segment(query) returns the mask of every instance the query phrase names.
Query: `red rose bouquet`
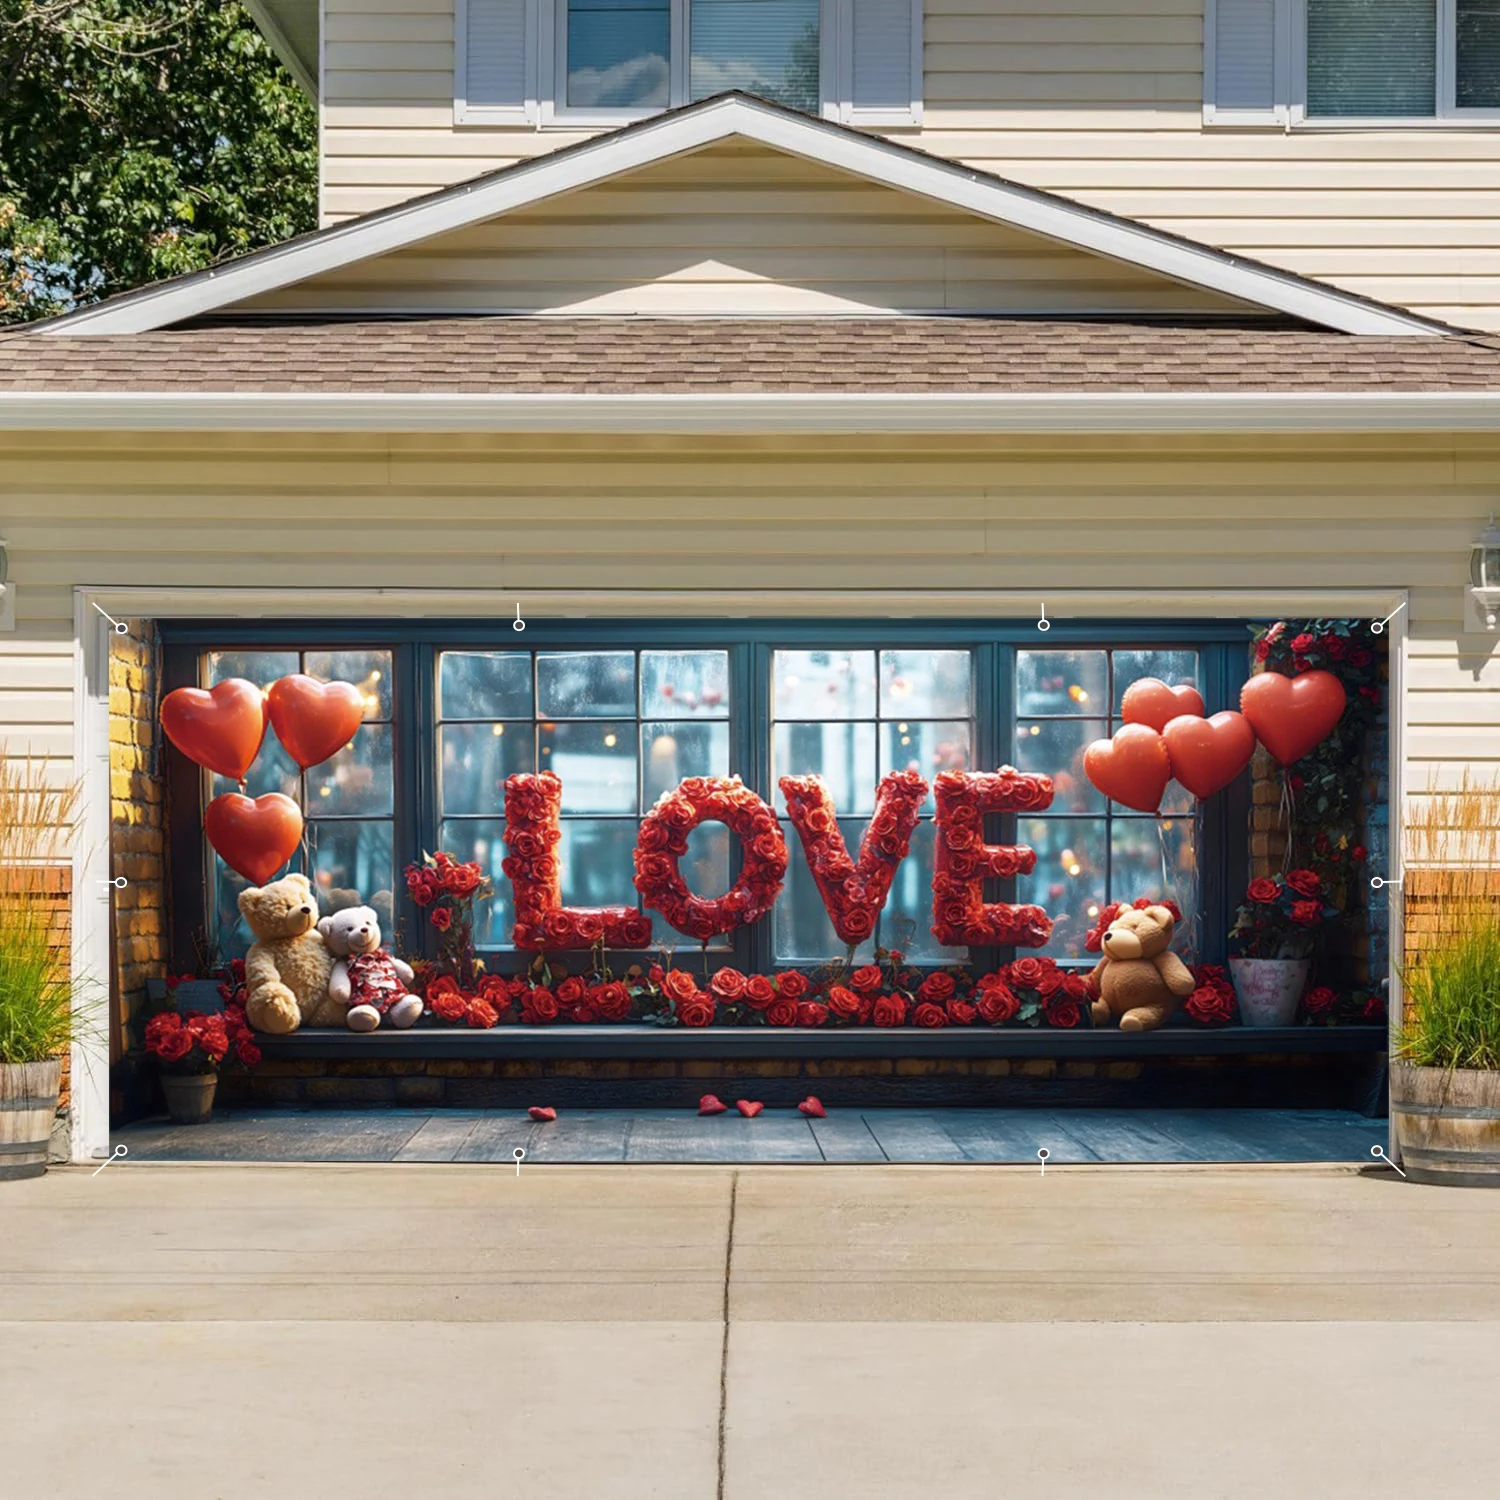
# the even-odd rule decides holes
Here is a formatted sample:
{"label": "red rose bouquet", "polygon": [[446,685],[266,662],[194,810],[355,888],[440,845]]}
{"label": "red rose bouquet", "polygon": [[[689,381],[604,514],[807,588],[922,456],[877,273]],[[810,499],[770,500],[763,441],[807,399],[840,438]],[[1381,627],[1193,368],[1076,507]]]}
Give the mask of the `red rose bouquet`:
{"label": "red rose bouquet", "polygon": [[1304,959],[1312,954],[1318,932],[1325,922],[1340,915],[1337,908],[1324,903],[1321,878],[1311,870],[1297,869],[1285,874],[1251,880],[1230,933],[1231,950],[1239,957]]}
{"label": "red rose bouquet", "polygon": [[476,862],[458,862],[450,854],[440,851],[408,866],[404,876],[411,899],[426,912],[431,925],[438,934],[438,958],[433,970],[434,976],[450,976],[458,988],[472,993],[484,968],[476,961],[473,933],[475,903],[490,899],[493,887]]}
{"label": "red rose bouquet", "polygon": [[145,1031],[145,1046],[148,1053],[157,1058],[164,1071],[175,1074],[196,1076],[215,1073],[228,1064],[236,1062],[247,1068],[256,1066],[262,1059],[241,1007],[231,1003],[220,1013],[162,1011],[148,1022]]}

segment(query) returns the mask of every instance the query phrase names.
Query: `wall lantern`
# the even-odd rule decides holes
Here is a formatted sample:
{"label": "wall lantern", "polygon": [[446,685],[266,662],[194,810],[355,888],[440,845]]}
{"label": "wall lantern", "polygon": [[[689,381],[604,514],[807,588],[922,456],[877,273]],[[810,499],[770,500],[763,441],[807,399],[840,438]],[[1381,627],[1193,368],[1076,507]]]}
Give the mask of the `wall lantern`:
{"label": "wall lantern", "polygon": [[14,588],[9,582],[9,563],[7,543],[0,538],[0,631],[15,630]]}
{"label": "wall lantern", "polygon": [[1485,530],[1476,540],[1471,549],[1469,585],[1467,589],[1467,622],[1471,629],[1493,632],[1500,628],[1500,532],[1493,513]]}

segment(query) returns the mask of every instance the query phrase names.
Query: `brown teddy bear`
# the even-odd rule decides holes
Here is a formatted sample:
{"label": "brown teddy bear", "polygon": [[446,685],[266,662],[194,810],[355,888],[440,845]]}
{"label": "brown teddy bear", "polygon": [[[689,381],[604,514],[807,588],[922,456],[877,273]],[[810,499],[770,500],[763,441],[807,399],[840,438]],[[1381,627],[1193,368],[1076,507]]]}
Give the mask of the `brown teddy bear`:
{"label": "brown teddy bear", "polygon": [[1162,1026],[1181,1000],[1192,993],[1196,984],[1189,970],[1170,948],[1176,922],[1165,906],[1150,906],[1143,909],[1122,908],[1109,926],[1102,938],[1103,955],[1089,979],[1097,996],[1091,1011],[1096,1027],[1117,1019],[1121,1031],[1138,1032]]}
{"label": "brown teddy bear", "polygon": [[256,938],[245,959],[246,1017],[253,1029],[273,1034],[290,1034],[303,1026],[342,1025],[345,1010],[330,998],[328,986],[334,961],[317,929],[317,901],[306,875],[291,874],[262,887],[245,889],[238,898],[239,909]]}

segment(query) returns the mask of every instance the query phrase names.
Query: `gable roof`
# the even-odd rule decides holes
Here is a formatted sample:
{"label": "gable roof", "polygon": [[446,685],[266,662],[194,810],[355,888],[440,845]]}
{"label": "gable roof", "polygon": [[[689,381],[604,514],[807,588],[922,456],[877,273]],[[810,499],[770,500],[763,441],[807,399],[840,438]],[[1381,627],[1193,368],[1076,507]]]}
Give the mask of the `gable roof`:
{"label": "gable roof", "polygon": [[775,149],[1266,310],[1342,333],[1401,336],[1452,333],[1446,325],[1036,189],[895,142],[737,93],[727,93],[240,258],[214,268],[128,292],[41,326],[38,336],[137,334],[224,310],[244,300],[365,259],[383,254],[736,137]]}

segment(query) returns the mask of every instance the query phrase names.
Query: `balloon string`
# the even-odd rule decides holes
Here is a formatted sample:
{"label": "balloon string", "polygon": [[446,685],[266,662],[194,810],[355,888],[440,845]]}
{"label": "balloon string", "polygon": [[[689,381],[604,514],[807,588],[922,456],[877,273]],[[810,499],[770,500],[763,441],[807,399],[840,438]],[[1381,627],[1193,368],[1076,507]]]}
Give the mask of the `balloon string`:
{"label": "balloon string", "polygon": [[1196,814],[1189,820],[1173,819],[1174,823],[1186,820],[1187,868],[1192,873],[1180,881],[1168,851],[1166,821],[1159,812],[1156,819],[1161,861],[1163,898],[1174,900],[1182,912],[1180,951],[1190,963],[1195,960],[1198,952],[1200,918],[1197,895]]}
{"label": "balloon string", "polygon": [[1279,812],[1284,838],[1281,866],[1283,876],[1290,870],[1293,859],[1293,840],[1292,833],[1296,816],[1296,800],[1289,770],[1283,766],[1281,776],[1281,790]]}

